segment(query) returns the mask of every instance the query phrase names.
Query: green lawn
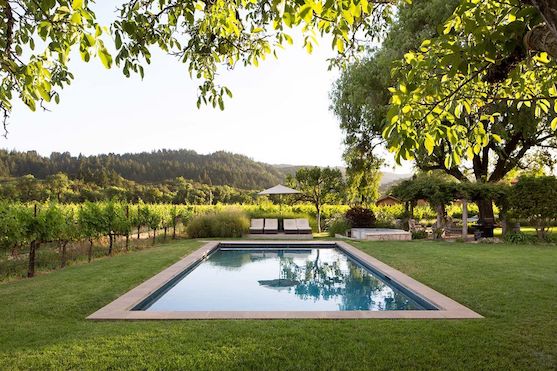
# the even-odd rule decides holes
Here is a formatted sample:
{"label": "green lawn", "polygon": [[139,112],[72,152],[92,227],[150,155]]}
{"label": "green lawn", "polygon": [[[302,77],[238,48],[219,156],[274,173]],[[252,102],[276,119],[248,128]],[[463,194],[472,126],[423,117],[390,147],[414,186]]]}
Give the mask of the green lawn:
{"label": "green lawn", "polygon": [[320,320],[240,321],[92,322],[84,319],[88,315],[199,246],[195,241],[181,241],[159,247],[70,267],[31,279],[0,284],[0,368],[139,369],[161,368],[204,369],[389,369],[396,368],[481,369],[556,369],[557,362],[557,248],[544,246],[477,245],[427,242],[357,243],[358,247],[485,316],[484,320],[368,320],[324,321]]}
{"label": "green lawn", "polygon": [[[521,232],[531,235],[536,235],[536,231],[534,227],[523,227],[525,226],[521,227]],[[495,237],[501,237],[502,233],[502,229],[500,228],[495,228],[494,233]],[[551,227],[549,230],[549,235],[553,235],[557,234],[557,227]]]}

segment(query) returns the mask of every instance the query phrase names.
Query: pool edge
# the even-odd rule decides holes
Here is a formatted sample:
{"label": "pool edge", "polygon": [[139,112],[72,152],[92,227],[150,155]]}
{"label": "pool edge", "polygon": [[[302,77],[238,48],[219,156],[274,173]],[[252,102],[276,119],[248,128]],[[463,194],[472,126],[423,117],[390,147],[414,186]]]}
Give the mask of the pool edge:
{"label": "pool edge", "polygon": [[[201,247],[119,297],[86,318],[90,320],[156,320],[207,319],[478,319],[484,317],[470,309],[371,256],[344,241],[240,241],[209,241]],[[291,245],[329,245],[336,247],[383,274],[415,294],[436,306],[438,310],[378,311],[209,311],[195,312],[191,311],[153,312],[131,310],[168,282],[214,251],[221,244],[283,245],[287,243]]]}

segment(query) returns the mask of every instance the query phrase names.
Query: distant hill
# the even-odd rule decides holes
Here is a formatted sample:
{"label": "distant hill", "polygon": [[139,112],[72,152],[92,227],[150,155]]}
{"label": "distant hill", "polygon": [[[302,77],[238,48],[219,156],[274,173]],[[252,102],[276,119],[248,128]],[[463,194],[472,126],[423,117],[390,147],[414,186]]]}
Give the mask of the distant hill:
{"label": "distant hill", "polygon": [[216,185],[226,185],[243,189],[259,189],[269,187],[281,182],[284,178],[285,174],[278,169],[270,165],[255,161],[245,156],[221,151],[206,155],[199,154],[190,150],[161,150],[150,152],[118,154],[105,154],[90,156],[72,156],[68,153],[52,153],[49,157],[42,156],[34,151],[23,152],[0,150],[0,176],[9,177],[16,177],[31,174],[40,179],[59,172],[66,173],[71,179],[79,179],[100,184],[109,184],[110,180],[118,176],[141,183],[153,183],[181,177],[202,183]]}
{"label": "distant hill", "polygon": [[404,180],[408,179],[412,177],[412,174],[400,174],[389,172],[383,172],[382,175],[382,179],[380,185],[380,192],[382,193],[386,193],[391,187]]}
{"label": "distant hill", "polygon": [[[160,150],[149,152],[118,154],[104,154],[89,156],[72,156],[69,152],[62,153],[54,152],[49,156],[41,156],[35,151],[24,152],[0,150],[0,177],[18,177],[30,174],[41,180],[59,172],[67,174],[71,179],[78,179],[102,185],[112,184],[120,177],[140,183],[159,183],[179,177],[210,185],[228,185],[236,188],[253,190],[267,188],[282,182],[288,174],[293,175],[299,169],[307,166],[286,164],[272,165],[255,161],[245,156],[222,151],[204,155],[191,150]],[[410,177],[410,175],[400,175],[384,171],[381,188],[394,182]],[[346,168],[338,167],[344,173]]]}
{"label": "distant hill", "polygon": [[[392,186],[401,181],[410,178],[413,174],[400,174],[389,172],[384,171],[382,174],[382,178],[380,183],[380,187],[381,191],[385,191]],[[280,164],[276,165],[272,165],[278,170],[285,175],[294,175],[298,169],[305,167],[312,166],[310,165],[297,165]],[[340,169],[344,175],[346,171],[346,167],[336,167]]]}

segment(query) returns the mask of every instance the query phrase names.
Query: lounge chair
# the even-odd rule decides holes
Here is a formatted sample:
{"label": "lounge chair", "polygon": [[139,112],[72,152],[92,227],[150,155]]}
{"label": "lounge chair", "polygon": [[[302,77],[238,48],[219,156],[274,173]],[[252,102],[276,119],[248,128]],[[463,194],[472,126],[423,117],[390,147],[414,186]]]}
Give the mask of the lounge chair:
{"label": "lounge chair", "polygon": [[298,233],[298,229],[296,219],[284,219],[284,230],[285,234],[296,234]]}
{"label": "lounge chair", "polygon": [[251,234],[263,234],[264,232],[264,219],[251,219],[251,225],[249,230]]}
{"label": "lounge chair", "polygon": [[298,234],[311,234],[312,232],[312,230],[307,219],[296,219],[297,228],[298,230]]}
{"label": "lounge chair", "polygon": [[265,219],[264,232],[266,234],[277,234],[278,232],[278,219]]}

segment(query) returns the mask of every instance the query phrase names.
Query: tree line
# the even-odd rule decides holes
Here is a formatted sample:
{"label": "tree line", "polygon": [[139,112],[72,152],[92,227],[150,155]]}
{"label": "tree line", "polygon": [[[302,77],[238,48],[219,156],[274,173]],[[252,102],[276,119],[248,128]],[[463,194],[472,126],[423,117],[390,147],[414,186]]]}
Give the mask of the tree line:
{"label": "tree line", "polygon": [[36,201],[43,202],[49,200],[65,203],[74,203],[116,200],[134,203],[141,201],[149,203],[196,204],[217,204],[252,203],[256,197],[256,191],[245,190],[227,186],[214,186],[191,181],[180,177],[172,180],[151,184],[143,184],[121,178],[117,179],[109,185],[101,186],[95,183],[70,179],[65,173],[59,173],[45,177],[47,179],[39,179],[30,174],[21,177],[5,179],[0,182],[0,200],[26,202]]}
{"label": "tree line", "polygon": [[102,187],[118,184],[122,178],[140,183],[158,183],[181,177],[200,183],[211,185],[225,185],[242,189],[263,189],[280,183],[285,175],[281,169],[262,163],[254,161],[245,156],[221,151],[206,155],[199,154],[190,150],[161,150],[150,152],[119,154],[106,154],[87,156],[73,156],[67,152],[62,153],[54,152],[49,156],[41,156],[35,151],[24,152],[0,150],[0,177],[17,177],[32,175],[41,180],[59,173],[65,174],[71,179],[95,184]]}

